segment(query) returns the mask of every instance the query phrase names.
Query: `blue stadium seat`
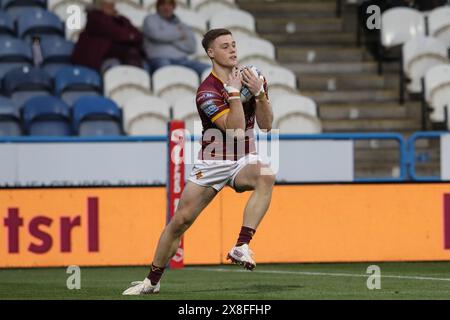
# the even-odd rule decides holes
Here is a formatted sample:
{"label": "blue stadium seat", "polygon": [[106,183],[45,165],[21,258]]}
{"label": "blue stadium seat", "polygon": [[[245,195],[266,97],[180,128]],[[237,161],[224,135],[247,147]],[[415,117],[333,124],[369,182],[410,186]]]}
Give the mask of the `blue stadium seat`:
{"label": "blue stadium seat", "polygon": [[23,109],[23,121],[25,130],[29,135],[38,136],[66,136],[71,135],[72,132],[70,118],[70,107],[59,98],[51,96],[47,96],[45,97],[36,97],[27,101]]}
{"label": "blue stadium seat", "polygon": [[35,8],[23,11],[17,19],[17,30],[18,36],[30,42],[33,36],[57,35],[58,36],[64,37],[64,25],[57,15],[55,14],[40,8]]}
{"label": "blue stadium seat", "polygon": [[32,55],[30,46],[26,44],[23,40],[6,37],[0,37],[0,78],[3,78],[8,71],[18,67],[25,66],[30,66],[32,61]]}
{"label": "blue stadium seat", "polygon": [[75,132],[80,136],[113,136],[122,135],[122,116],[121,111],[114,101],[103,97],[82,97],[75,102],[73,109],[73,124]]}
{"label": "blue stadium seat", "polygon": [[60,38],[44,38],[41,42],[41,49],[43,56],[43,63],[42,68],[53,78],[55,77],[58,71],[64,67],[71,66],[70,60],[74,45],[73,43],[64,39]]}
{"label": "blue stadium seat", "polygon": [[72,66],[66,67],[58,71],[55,77],[55,94],[59,96],[68,104],[72,106],[77,99],[84,96],[97,96],[101,95],[102,89],[102,83],[100,75],[94,70],[85,67],[77,66]]}
{"label": "blue stadium seat", "polygon": [[0,35],[5,36],[11,36],[15,37],[15,32],[14,23],[10,16],[5,12],[4,11],[0,11]]}
{"label": "blue stadium seat", "polygon": [[13,21],[16,21],[18,17],[27,11],[33,9],[37,8],[46,9],[46,0],[2,0],[2,4],[1,6],[3,10],[7,12]]}
{"label": "blue stadium seat", "polygon": [[45,9],[47,6],[47,1],[45,0],[1,0],[1,8],[6,9],[16,6],[25,7],[23,6],[39,7]]}
{"label": "blue stadium seat", "polygon": [[15,105],[13,101],[8,98],[0,96],[0,136],[18,136],[22,135],[22,131],[20,119],[20,109]]}
{"label": "blue stadium seat", "polygon": [[70,63],[70,59],[74,48],[74,43],[70,41],[60,38],[55,38],[51,39],[47,38],[41,41],[41,49],[43,57],[44,63],[57,62]]}
{"label": "blue stadium seat", "polygon": [[23,67],[17,68],[10,71],[6,74],[3,80],[3,91],[19,106],[23,106],[28,99],[37,96],[47,96],[52,94],[52,78],[41,69],[25,66]]}

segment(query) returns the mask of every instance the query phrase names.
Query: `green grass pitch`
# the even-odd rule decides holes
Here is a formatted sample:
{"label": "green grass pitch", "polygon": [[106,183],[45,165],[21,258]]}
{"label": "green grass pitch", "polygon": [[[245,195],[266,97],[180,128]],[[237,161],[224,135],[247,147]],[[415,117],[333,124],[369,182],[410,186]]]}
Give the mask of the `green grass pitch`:
{"label": "green grass pitch", "polygon": [[[363,263],[341,264],[259,264],[253,273],[234,265],[210,266],[191,266],[178,270],[168,270],[163,277],[160,294],[135,297],[125,297],[121,294],[131,281],[142,280],[149,270],[145,267],[133,267],[81,268],[81,290],[67,290],[66,282],[69,275],[64,268],[8,269],[0,269],[0,300],[11,299],[144,299],[152,300],[215,299],[257,300],[264,299],[421,299],[450,299],[450,262],[425,262],[423,263]],[[377,264],[381,269],[381,289],[369,290],[366,285],[368,277],[367,266]]]}

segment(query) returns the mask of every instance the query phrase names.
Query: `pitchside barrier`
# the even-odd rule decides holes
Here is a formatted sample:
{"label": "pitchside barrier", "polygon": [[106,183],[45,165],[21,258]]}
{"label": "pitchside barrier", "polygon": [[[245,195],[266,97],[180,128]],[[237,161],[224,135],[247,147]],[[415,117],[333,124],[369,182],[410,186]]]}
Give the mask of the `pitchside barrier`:
{"label": "pitchside barrier", "polygon": [[[0,187],[47,187],[70,186],[132,186],[165,185],[167,178],[167,138],[163,136],[145,136],[141,137],[85,138],[68,137],[64,138],[22,137],[0,139]],[[257,144],[261,158],[270,163],[277,176],[277,182],[281,183],[376,182],[406,181],[407,177],[407,158],[406,143],[400,134],[373,133],[366,134],[281,135],[276,139],[269,135],[259,135]],[[368,151],[374,152],[375,158],[380,157],[378,162],[383,163],[384,151],[379,146],[383,143],[389,143],[394,159],[392,165],[396,170],[385,172],[383,176],[355,176],[355,167],[361,164],[354,158],[357,151],[364,156]],[[186,178],[195,161],[200,145],[197,137],[186,136],[186,166],[184,174]],[[361,143],[365,144],[364,149],[356,148]]]}
{"label": "pitchside barrier", "polygon": [[[185,135],[181,123],[173,122],[170,129],[170,139],[163,137],[143,137],[106,139],[42,138],[18,138],[4,139],[0,149],[1,175],[9,172],[11,181],[29,181],[26,174],[40,174],[32,179],[52,177],[43,181],[59,181],[59,174],[66,174],[64,181],[72,188],[42,187],[42,181],[34,179],[36,188],[0,188],[0,267],[68,266],[148,265],[162,229],[173,215],[184,185],[185,160],[198,149],[196,139]],[[272,161],[270,166],[282,169],[291,164],[283,161],[295,155],[292,164],[300,167],[316,159],[320,163],[307,168],[312,171],[319,170],[321,165],[334,164],[333,169],[343,168],[344,176],[332,176],[335,181],[360,183],[354,184],[315,184],[275,185],[271,206],[252,244],[259,263],[304,262],[410,261],[450,260],[450,183],[391,183],[407,180],[407,169],[415,179],[416,140],[440,138],[441,177],[445,178],[448,173],[450,142],[449,133],[418,133],[410,138],[408,149],[400,134],[379,134],[296,136],[281,136],[278,148],[273,148],[276,137],[261,136],[257,139],[265,141],[260,150],[264,156],[282,155],[278,164]],[[238,194],[226,187],[212,202],[181,241],[177,253],[170,262],[170,267],[181,267],[185,264],[212,264],[225,263],[226,252],[233,246],[242,221],[242,213],[250,193]],[[398,144],[398,176],[379,178],[370,181],[378,184],[366,184],[370,179],[347,179],[356,142],[374,139],[393,141]],[[154,165],[168,174],[168,188],[147,185],[140,187],[108,187],[114,180],[104,174],[115,174],[113,178],[126,183],[139,176],[151,180]],[[85,175],[94,174],[97,182],[106,182],[106,186],[88,187],[74,187],[72,179],[84,165]],[[288,153],[298,148],[307,153]],[[282,247],[273,239],[283,239]],[[125,172],[130,176],[121,176],[120,171]],[[299,164],[301,157],[308,160]],[[13,172],[4,171],[3,165]]]}

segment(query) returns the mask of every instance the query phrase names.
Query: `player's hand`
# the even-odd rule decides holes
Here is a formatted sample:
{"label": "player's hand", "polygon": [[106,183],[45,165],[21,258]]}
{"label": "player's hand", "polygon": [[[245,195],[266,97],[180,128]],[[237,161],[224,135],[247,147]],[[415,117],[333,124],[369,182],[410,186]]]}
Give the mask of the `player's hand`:
{"label": "player's hand", "polygon": [[228,85],[240,91],[242,87],[242,80],[243,82],[242,76],[237,67],[234,67],[232,71],[228,77],[227,85]]}
{"label": "player's hand", "polygon": [[242,74],[242,81],[248,88],[252,94],[256,96],[256,95],[260,94],[261,90],[263,90],[263,80],[255,75],[252,71],[247,68],[244,68]]}

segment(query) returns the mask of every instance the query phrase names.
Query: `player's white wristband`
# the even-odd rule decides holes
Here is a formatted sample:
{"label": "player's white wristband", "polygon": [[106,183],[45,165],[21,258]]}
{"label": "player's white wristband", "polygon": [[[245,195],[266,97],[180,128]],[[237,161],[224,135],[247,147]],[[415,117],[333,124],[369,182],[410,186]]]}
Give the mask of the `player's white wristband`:
{"label": "player's white wristband", "polygon": [[224,84],[224,87],[228,94],[231,94],[236,93],[240,95],[240,90],[237,89],[227,84]]}
{"label": "player's white wristband", "polygon": [[236,100],[240,99],[240,90],[237,89],[229,85],[225,84],[224,83],[224,87],[227,92],[229,97],[228,96],[228,101],[232,100]]}

